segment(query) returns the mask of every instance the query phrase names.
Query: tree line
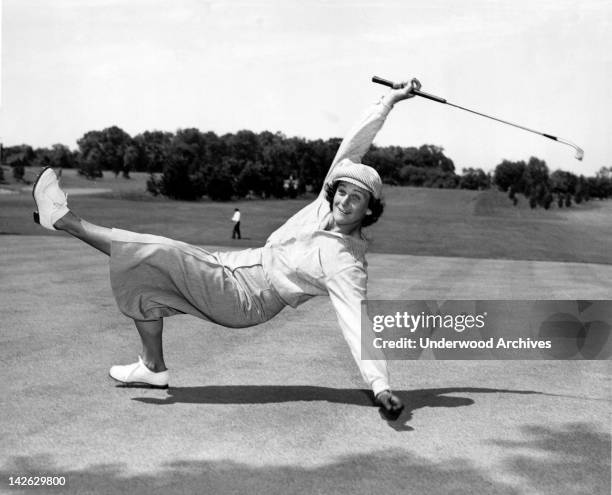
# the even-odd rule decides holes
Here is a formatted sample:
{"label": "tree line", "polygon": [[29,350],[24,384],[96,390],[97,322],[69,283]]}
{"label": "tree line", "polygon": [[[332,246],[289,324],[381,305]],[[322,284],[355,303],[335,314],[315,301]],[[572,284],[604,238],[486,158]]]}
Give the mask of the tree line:
{"label": "tree line", "polygon": [[[91,179],[102,177],[105,170],[128,179],[133,171],[150,173],[147,191],[176,199],[194,200],[207,196],[214,200],[251,197],[295,197],[306,192],[319,190],[326,173],[341,142],[340,138],[310,140],[267,131],[257,133],[247,130],[221,135],[192,128],[178,130],[174,133],[161,131],[147,131],[132,137],[116,125],[105,129],[86,132],[77,142],[78,149],[72,150],[62,144],[34,149],[28,145],[6,147],[2,151],[2,163],[12,166],[14,178],[22,178],[26,166],[47,166],[78,169],[79,174]],[[578,177],[568,172],[557,171],[550,174],[545,163],[533,157],[528,163],[503,161],[491,175],[478,168],[465,168],[460,175],[455,172],[455,165],[440,146],[424,145],[419,147],[372,146],[362,161],[377,169],[385,183],[395,185],[443,188],[486,189],[494,185],[509,193],[511,199],[516,200],[516,194],[525,194],[533,206],[549,207],[553,198],[562,196],[565,206],[569,195],[576,203],[594,197],[611,196],[610,176],[591,178]]]}
{"label": "tree line", "polygon": [[518,201],[517,193],[526,196],[531,208],[541,207],[548,209],[555,203],[559,208],[570,207],[573,203],[579,204],[590,199],[605,199],[612,196],[612,167],[602,167],[594,177],[577,176],[570,172],[559,170],[550,173],[548,167],[544,161],[531,157],[528,162],[522,161],[513,162],[505,160],[496,167],[491,181],[502,191],[507,192],[509,197],[516,205]]}

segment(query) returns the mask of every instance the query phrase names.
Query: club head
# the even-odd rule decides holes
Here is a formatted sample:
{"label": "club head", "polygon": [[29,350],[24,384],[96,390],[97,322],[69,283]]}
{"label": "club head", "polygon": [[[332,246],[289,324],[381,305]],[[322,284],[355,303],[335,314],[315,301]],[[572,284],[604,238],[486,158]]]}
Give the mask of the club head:
{"label": "club head", "polygon": [[576,153],[575,158],[580,161],[582,161],[584,156],[584,151],[580,148],[576,148]]}
{"label": "club head", "polygon": [[576,152],[575,157],[577,160],[582,161],[584,157],[584,150],[575,144],[569,141],[557,137],[544,134],[544,136],[548,137],[562,143],[567,145],[573,148]]}

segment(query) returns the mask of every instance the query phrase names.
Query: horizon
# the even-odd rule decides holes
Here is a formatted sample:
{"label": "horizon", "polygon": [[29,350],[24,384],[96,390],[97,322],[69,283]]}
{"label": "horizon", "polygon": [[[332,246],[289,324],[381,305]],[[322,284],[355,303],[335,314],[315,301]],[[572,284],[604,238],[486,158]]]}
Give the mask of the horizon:
{"label": "horizon", "polygon": [[117,125],[131,136],[155,130],[175,133],[178,129],[193,128],[222,135],[244,129],[258,133],[266,131],[307,139],[342,138],[367,105],[388,90],[369,81],[373,75],[395,80],[419,77],[424,91],[444,97],[450,102],[569,140],[585,150],[584,162],[578,162],[569,146],[420,98],[397,104],[374,143],[378,146],[418,147],[425,144],[441,146],[458,171],[468,167],[492,171],[502,160],[527,161],[531,155],[545,161],[550,170],[563,169],[578,175],[592,176],[603,167],[610,167],[612,94],[606,89],[612,58],[606,47],[612,46],[612,6],[601,0],[473,1],[459,6],[449,0],[436,0],[425,6],[395,0],[350,2],[240,1],[97,0],[83,4],[75,0],[59,0],[51,5],[42,0],[2,1],[2,126],[0,137],[5,147],[26,144],[38,149],[60,143],[76,150],[76,141],[87,132]]}
{"label": "horizon", "polygon": [[[531,158],[535,158],[539,160],[540,158],[536,156],[531,156],[524,159],[512,160],[503,159],[498,163],[487,168],[483,167],[478,167],[474,170],[482,169],[486,174],[493,174],[497,166],[507,161],[511,161],[512,163],[521,162],[528,163]],[[31,146],[34,151],[38,149],[49,149],[56,144],[65,145],[65,143],[52,143],[54,145],[37,147],[32,146],[27,143],[22,143],[10,145],[6,145],[0,141],[0,145],[3,149],[22,146]],[[169,132],[174,135],[179,131],[184,129],[178,129],[173,132],[163,130],[155,129],[151,131],[146,130],[134,135],[130,135],[131,139],[145,132]],[[454,174],[461,175],[471,167],[458,168],[454,162],[455,167]],[[323,138],[316,138],[308,139],[301,136],[283,136],[288,139],[294,139],[292,138],[311,140],[321,139]],[[594,177],[601,169],[590,175],[583,173],[574,174],[577,176]],[[421,146],[429,146],[429,143],[424,143],[421,145],[408,146],[403,148],[413,148],[417,149]],[[79,152],[79,148],[76,144],[73,148],[66,145],[71,152]],[[197,130],[203,134],[215,131],[199,129]],[[323,139],[324,141],[341,138],[339,136],[332,137]],[[394,144],[386,145],[378,145],[375,143],[373,144],[379,147],[392,146],[399,146]],[[549,166],[550,173],[563,169],[559,168],[554,169]],[[429,187],[427,186],[412,186],[409,185],[400,187]],[[93,129],[86,132],[95,131],[101,131],[104,129]],[[453,158],[447,155],[444,150],[443,152],[452,162]],[[244,131],[252,131],[248,129],[241,129],[237,132]],[[129,173],[144,172],[134,170]],[[104,169],[105,172],[113,171],[110,169]],[[273,132],[265,130],[259,132]],[[217,136],[223,137],[225,134]],[[236,134],[235,133],[225,133],[227,134]]]}

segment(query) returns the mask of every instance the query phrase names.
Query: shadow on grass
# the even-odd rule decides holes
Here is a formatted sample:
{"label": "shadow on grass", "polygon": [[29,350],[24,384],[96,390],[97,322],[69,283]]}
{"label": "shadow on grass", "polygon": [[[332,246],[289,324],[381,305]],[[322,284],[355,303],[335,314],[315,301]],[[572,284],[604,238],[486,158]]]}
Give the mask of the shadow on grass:
{"label": "shadow on grass", "polygon": [[23,476],[53,473],[65,476],[68,482],[66,488],[43,491],[32,489],[32,493],[97,493],[112,494],[121,493],[140,494],[193,493],[278,494],[301,493],[370,494],[480,494],[515,495],[528,493],[576,495],[580,494],[601,495],[610,493],[610,435],[587,424],[568,424],[560,427],[538,426],[526,427],[522,433],[526,440],[520,442],[493,440],[493,444],[503,448],[508,461],[493,470],[480,468],[470,459],[457,457],[437,462],[399,448],[345,456],[321,466],[279,465],[260,466],[236,462],[230,459],[212,460],[178,460],[160,465],[152,472],[134,474],[126,464],[99,464],[80,469],[58,466],[51,455],[14,456],[0,470],[2,488],[7,487],[9,477],[18,473]]}
{"label": "shadow on grass", "polygon": [[584,423],[570,423],[560,427],[534,426],[527,426],[522,429],[526,439],[519,441],[495,441],[494,443],[509,452],[516,451],[506,462],[507,467],[512,471],[522,476],[528,475],[534,493],[555,495],[559,493],[593,495],[611,493],[611,450],[612,444],[609,432],[599,432],[591,425]]}
{"label": "shadow on grass", "polygon": [[[314,386],[285,386],[267,385],[263,386],[247,385],[228,385],[223,386],[172,387],[167,390],[168,395],[165,399],[149,398],[133,398],[133,400],[147,404],[166,405],[179,403],[198,404],[259,404],[306,401],[322,401],[334,403],[370,407],[375,407],[373,393],[365,389],[342,389]],[[514,390],[462,387],[449,388],[393,391],[404,402],[405,409],[396,420],[388,420],[380,409],[381,417],[388,422],[390,426],[398,431],[410,431],[414,429],[406,424],[412,417],[413,411],[426,407],[460,407],[474,404],[474,400],[464,397],[453,397],[446,394],[459,393],[493,393],[538,394],[540,392]]]}

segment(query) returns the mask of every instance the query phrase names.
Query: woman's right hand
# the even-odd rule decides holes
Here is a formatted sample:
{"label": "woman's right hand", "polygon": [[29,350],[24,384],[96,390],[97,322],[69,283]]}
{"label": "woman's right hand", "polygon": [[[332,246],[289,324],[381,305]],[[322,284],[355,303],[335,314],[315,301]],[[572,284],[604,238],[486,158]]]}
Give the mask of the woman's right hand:
{"label": "woman's right hand", "polygon": [[385,390],[376,395],[376,402],[382,407],[384,415],[389,419],[396,420],[401,414],[404,408],[402,401],[394,394],[389,390]]}

